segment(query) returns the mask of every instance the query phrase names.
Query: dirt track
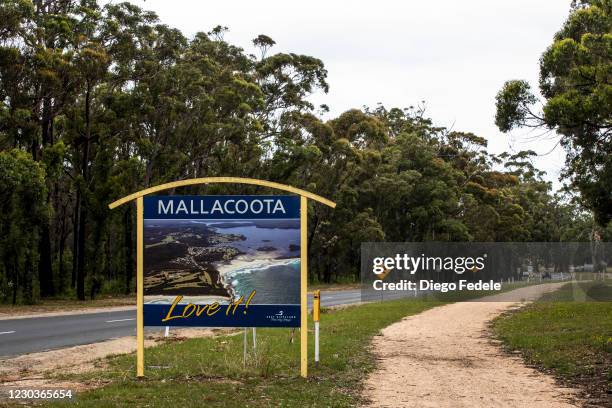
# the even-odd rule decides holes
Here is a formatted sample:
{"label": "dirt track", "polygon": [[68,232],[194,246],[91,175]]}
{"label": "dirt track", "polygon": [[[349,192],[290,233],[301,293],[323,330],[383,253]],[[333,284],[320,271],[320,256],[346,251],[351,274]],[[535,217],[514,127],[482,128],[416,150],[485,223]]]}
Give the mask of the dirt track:
{"label": "dirt track", "polygon": [[[378,369],[370,375],[366,383],[364,395],[372,407],[573,407],[571,399],[575,391],[557,386],[553,378],[525,366],[520,358],[508,356],[487,334],[487,323],[501,313],[521,303],[504,301],[508,294],[492,296],[490,301],[456,303],[434,308],[417,315],[408,317],[386,328],[374,340],[373,345],[378,361]],[[545,292],[557,289],[561,284],[546,284],[518,289],[512,293],[514,299],[534,300]]]}

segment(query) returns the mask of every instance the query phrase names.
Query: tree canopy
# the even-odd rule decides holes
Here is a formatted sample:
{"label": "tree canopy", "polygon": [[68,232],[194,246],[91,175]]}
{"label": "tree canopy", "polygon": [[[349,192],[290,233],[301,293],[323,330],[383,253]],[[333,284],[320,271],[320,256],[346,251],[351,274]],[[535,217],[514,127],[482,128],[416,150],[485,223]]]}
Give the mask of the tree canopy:
{"label": "tree canopy", "polygon": [[[0,220],[0,302],[34,302],[40,297],[73,294],[82,300],[100,280],[104,291],[116,293],[133,291],[135,213],[129,205],[111,213],[107,204],[136,190],[179,179],[224,175],[266,179],[305,188],[339,203],[335,210],[313,205],[308,233],[311,279],[325,282],[357,280],[361,241],[551,241],[588,239],[591,217],[570,200],[552,193],[551,186],[532,164],[533,152],[495,155],[488,152],[485,137],[436,126],[423,107],[399,108],[375,107],[349,110],[326,121],[308,98],[316,91],[328,92],[327,72],[321,59],[296,53],[274,53],[274,40],[263,34],[253,39],[254,55],[224,40],[225,26],[187,38],[178,30],[161,23],[154,14],[127,3],[98,4],[95,0],[4,0],[0,6],[0,189],[2,193]],[[570,110],[583,118],[581,139],[567,144],[580,147],[575,171],[594,168],[597,174],[589,183],[601,186],[610,162],[585,141],[608,137],[605,106],[593,106],[609,94],[609,74],[602,58],[584,57],[584,74],[593,78],[588,92],[572,95],[570,85],[582,71],[562,74],[557,50],[551,52],[543,82],[552,98],[573,98],[586,106]],[[530,119],[528,87],[522,83],[507,86],[501,96],[499,123],[509,129]],[[596,28],[605,23],[598,16],[609,11],[605,2],[592,2],[602,5],[577,6],[575,13],[593,13],[587,20]],[[546,120],[562,129],[573,129],[562,108],[549,107]],[[227,185],[189,186],[175,193],[196,194],[229,192]],[[604,33],[584,41],[591,50],[609,45],[609,38]],[[577,38],[580,24],[568,23],[558,38]],[[231,193],[264,192],[254,186],[232,186]],[[595,187],[583,197],[602,197],[600,187]]]}
{"label": "tree canopy", "polygon": [[507,132],[517,127],[540,127],[556,131],[561,137],[560,142],[568,154],[564,175],[570,179],[573,188],[578,189],[583,204],[593,211],[599,224],[605,227],[612,219],[612,2],[608,0],[578,0],[573,2],[570,14],[560,30],[555,35],[552,43],[543,54],[540,60],[540,74],[539,89],[546,102],[539,111],[536,105],[539,100],[533,93],[529,84],[523,80],[507,81],[497,96],[497,106],[496,123],[500,130]]}

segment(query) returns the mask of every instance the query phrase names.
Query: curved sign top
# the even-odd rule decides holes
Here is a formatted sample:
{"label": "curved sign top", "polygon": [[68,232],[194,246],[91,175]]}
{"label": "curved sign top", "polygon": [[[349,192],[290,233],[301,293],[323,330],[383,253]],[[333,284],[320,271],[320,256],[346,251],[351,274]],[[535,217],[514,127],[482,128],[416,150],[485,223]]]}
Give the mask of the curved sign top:
{"label": "curved sign top", "polygon": [[131,194],[109,204],[109,208],[113,209],[126,203],[149,194],[165,190],[184,186],[200,184],[230,183],[256,185],[285,191],[293,193],[324,204],[334,209],[336,204],[332,201],[320,196],[298,188],[291,186],[269,181],[256,179],[236,177],[206,177],[200,178],[189,179],[171,182],[148,188]]}

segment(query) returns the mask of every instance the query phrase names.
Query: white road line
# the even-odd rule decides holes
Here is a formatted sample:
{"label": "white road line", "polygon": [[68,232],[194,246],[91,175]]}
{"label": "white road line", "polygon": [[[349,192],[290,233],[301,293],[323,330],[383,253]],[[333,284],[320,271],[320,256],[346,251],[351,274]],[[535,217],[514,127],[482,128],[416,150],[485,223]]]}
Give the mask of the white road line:
{"label": "white road line", "polygon": [[13,331],[10,331],[0,332],[0,335],[5,334],[10,334],[15,333],[14,329]]}
{"label": "white road line", "polygon": [[131,321],[136,319],[134,318],[125,318],[127,319],[123,319],[111,320],[105,322],[107,323],[112,323],[116,322]]}

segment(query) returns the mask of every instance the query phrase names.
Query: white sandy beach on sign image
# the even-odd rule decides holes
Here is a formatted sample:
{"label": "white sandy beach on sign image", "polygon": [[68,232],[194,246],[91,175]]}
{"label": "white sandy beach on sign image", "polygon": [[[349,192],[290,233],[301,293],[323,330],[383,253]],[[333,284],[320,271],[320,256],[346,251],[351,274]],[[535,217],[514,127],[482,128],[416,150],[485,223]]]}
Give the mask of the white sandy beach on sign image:
{"label": "white sandy beach on sign image", "polygon": [[223,278],[236,273],[248,273],[249,271],[263,268],[275,265],[285,265],[295,261],[299,257],[287,258],[281,258],[281,251],[278,250],[267,252],[260,251],[254,254],[243,254],[238,256],[227,263],[219,264],[215,266],[218,271]]}
{"label": "white sandy beach on sign image", "polygon": [[[257,251],[252,253],[240,255],[228,262],[216,265],[216,267],[224,284],[234,293],[237,284],[241,275],[252,274],[270,267],[276,266],[289,265],[299,261],[299,257],[282,257],[282,251],[278,250],[272,251]],[[240,297],[236,295],[234,297]]]}

